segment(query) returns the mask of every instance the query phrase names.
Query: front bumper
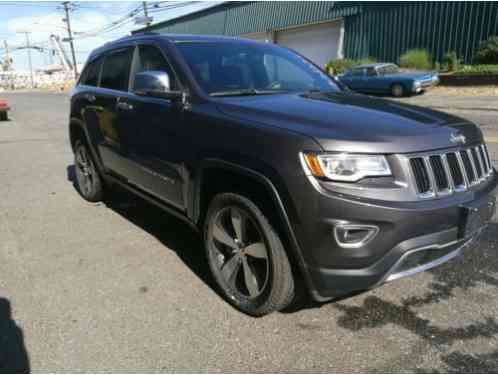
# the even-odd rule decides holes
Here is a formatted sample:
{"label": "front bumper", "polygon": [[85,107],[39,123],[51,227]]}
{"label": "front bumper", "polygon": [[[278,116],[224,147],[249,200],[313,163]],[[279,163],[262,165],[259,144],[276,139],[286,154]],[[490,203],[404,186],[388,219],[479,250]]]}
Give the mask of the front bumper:
{"label": "front bumper", "polygon": [[[318,301],[323,301],[358,291],[374,288],[384,283],[424,271],[444,263],[457,256],[472,245],[482,232],[483,226],[468,235],[462,234],[462,205],[468,205],[480,201],[494,201],[498,179],[495,174],[495,179],[478,191],[445,199],[428,201],[420,204],[382,205],[347,200],[343,198],[320,197],[320,224],[315,224],[315,238],[324,238],[321,242],[314,241],[313,256],[309,261],[307,269],[313,284],[312,297]],[[378,235],[365,246],[358,248],[343,248],[332,242],[334,236],[330,236],[332,223],[337,223],[337,212],[341,212],[340,219],[344,222],[374,225],[380,228]],[[334,220],[329,219],[334,212]]]}
{"label": "front bumper", "polygon": [[428,90],[436,86],[440,83],[440,80],[437,76],[435,79],[427,80],[422,82],[419,86],[415,87],[413,87],[412,91],[416,93],[419,93],[423,91]]}

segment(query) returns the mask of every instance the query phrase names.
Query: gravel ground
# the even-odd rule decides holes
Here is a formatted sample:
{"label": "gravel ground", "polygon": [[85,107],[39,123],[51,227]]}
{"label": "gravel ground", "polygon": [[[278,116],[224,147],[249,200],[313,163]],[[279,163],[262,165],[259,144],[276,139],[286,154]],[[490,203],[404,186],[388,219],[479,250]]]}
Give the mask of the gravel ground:
{"label": "gravel ground", "polygon": [[[71,185],[72,157],[67,138],[68,97],[63,94],[3,93],[12,105],[11,121],[0,124],[0,308],[0,366],[43,372],[73,372],[238,371],[367,372],[496,372],[498,366],[498,223],[492,223],[476,246],[461,257],[435,270],[383,286],[375,290],[323,305],[307,304],[290,311],[256,319],[240,314],[221,299],[213,286],[197,235],[177,220],[137,199],[123,198],[113,203],[91,204],[82,200]],[[474,110],[466,106],[465,116],[481,124],[488,135],[497,130],[496,113],[489,109]],[[461,102],[479,101],[471,108],[479,108],[485,100],[458,98],[456,104],[445,98],[448,110],[462,115]],[[408,101],[424,101],[432,97],[422,95]],[[498,143],[489,145],[496,153]]]}

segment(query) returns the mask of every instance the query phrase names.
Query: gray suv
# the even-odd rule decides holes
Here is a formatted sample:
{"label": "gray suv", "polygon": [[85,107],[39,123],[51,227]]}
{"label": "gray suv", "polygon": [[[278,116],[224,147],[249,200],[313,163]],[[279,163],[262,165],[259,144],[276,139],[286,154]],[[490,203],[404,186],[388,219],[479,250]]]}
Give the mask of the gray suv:
{"label": "gray suv", "polygon": [[275,45],[234,38],[184,35],[139,34],[107,44],[92,53],[72,94],[69,133],[75,156],[77,186],[83,198],[93,202],[113,193],[115,185],[121,186],[173,214],[203,234],[207,259],[213,275],[224,297],[242,311],[255,316],[282,309],[293,302],[297,285],[301,282],[314,300],[323,301],[369,288],[434,267],[456,256],[476,239],[495,212],[496,175],[479,127],[469,121],[429,109],[411,106],[353,93],[302,56]]}

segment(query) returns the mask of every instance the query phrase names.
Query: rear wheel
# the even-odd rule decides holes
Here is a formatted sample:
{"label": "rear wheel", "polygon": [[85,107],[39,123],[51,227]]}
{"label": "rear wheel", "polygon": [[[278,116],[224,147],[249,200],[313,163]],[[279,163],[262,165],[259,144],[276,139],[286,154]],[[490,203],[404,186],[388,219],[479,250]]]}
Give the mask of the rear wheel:
{"label": "rear wheel", "polygon": [[264,215],[256,205],[248,199],[239,195],[228,193],[216,195],[211,203],[207,213],[205,227],[205,242],[208,260],[211,270],[216,281],[228,301],[242,311],[250,315],[259,316],[283,309],[293,300],[294,292],[294,282],[289,261],[279,237]]}
{"label": "rear wheel", "polygon": [[82,140],[77,140],[74,147],[76,180],[76,186],[82,197],[86,200],[92,202],[97,202],[102,200],[103,196],[103,186],[101,178],[96,168],[87,145]]}
{"label": "rear wheel", "polygon": [[0,112],[0,121],[7,121],[8,119],[8,114],[5,110],[5,112]]}
{"label": "rear wheel", "polygon": [[405,91],[403,85],[398,83],[396,83],[391,86],[391,92],[394,97],[401,97],[405,95]]}

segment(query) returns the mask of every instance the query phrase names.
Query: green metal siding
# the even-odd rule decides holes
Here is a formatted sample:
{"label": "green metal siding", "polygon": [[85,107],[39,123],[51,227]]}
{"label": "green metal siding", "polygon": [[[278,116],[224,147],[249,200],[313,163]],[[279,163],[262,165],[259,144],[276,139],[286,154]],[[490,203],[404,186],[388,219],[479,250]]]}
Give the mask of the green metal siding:
{"label": "green metal siding", "polygon": [[426,49],[431,55],[434,61],[441,61],[445,53],[449,51],[455,51],[466,63],[470,63],[480,42],[492,35],[498,35],[498,2],[420,2],[392,3],[388,4],[384,2],[365,4],[362,13],[351,17],[347,17],[345,21],[345,56],[351,58],[358,58],[371,57],[381,61],[398,61],[400,56],[409,49],[418,48]]}
{"label": "green metal siding", "polygon": [[282,2],[263,2],[229,3],[187,16],[160,23],[138,31],[150,31],[172,33],[208,34],[237,35],[282,29],[287,27],[327,21],[357,14],[362,7],[353,2],[314,2],[284,1]]}
{"label": "green metal siding", "polygon": [[356,14],[360,11],[361,7],[351,2],[312,2],[289,1],[285,2],[260,2],[244,4],[241,6],[232,7],[227,10],[227,18],[225,34],[230,35],[236,35],[282,29],[294,26],[328,21]]}
{"label": "green metal siding", "polygon": [[282,2],[231,2],[186,16],[154,25],[144,30],[171,33],[237,35],[277,30],[295,26],[328,21],[340,18],[345,18],[344,56],[350,58],[372,57],[380,61],[391,61],[398,62],[400,55],[410,49],[421,48],[428,50],[434,61],[441,61],[445,53],[454,50],[466,63],[470,63],[480,41],[498,33],[498,2],[321,2],[286,1]]}

